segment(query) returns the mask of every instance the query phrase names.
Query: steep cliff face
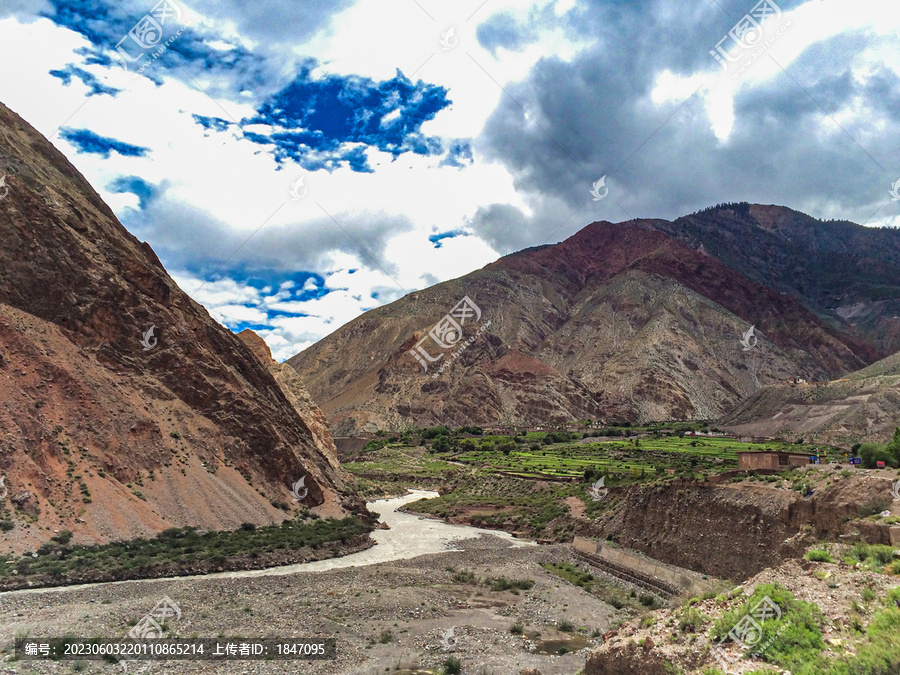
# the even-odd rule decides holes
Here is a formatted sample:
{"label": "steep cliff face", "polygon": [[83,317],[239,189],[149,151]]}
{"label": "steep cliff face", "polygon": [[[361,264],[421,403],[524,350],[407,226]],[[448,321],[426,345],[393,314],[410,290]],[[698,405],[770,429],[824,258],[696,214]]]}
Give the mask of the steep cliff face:
{"label": "steep cliff face", "polygon": [[308,428],[318,449],[326,458],[338,475],[344,477],[337,456],[337,452],[332,434],[324,414],[310,396],[303,382],[294,369],[285,364],[279,363],[272,358],[270,349],[263,339],[249,328],[236,334],[267,369],[279,385],[285,395]]}
{"label": "steep cliff face", "polygon": [[[367,430],[415,425],[566,422],[575,419],[639,420],[708,419],[719,417],[765,385],[800,374],[807,379],[831,379],[875,361],[878,350],[848,333],[849,325],[828,325],[792,298],[749,280],[711,256],[695,251],[656,229],[657,221],[639,220],[626,223],[593,223],[560,244],[515,253],[466,276],[409,295],[389,305],[371,310],[289,360],[341,435]],[[756,329],[748,350],[740,342],[751,324]],[[409,353],[421,345],[426,352],[417,360]],[[462,335],[444,318],[448,313],[460,326]]]}
{"label": "steep cliff face", "polygon": [[808,498],[791,489],[780,489],[769,483],[699,486],[679,486],[667,485],[648,488],[629,488],[608,521],[592,530],[602,538],[611,536],[623,546],[641,551],[656,559],[716,577],[739,582],[769,567],[775,567],[788,558],[800,555],[805,548],[818,539],[831,540],[860,527],[848,522],[858,517],[861,504],[876,496],[890,500],[890,481],[861,476],[841,479],[826,489],[818,489]]}
{"label": "steep cliff face", "polygon": [[[262,523],[285,518],[285,511],[272,505],[317,507],[330,513],[363,506],[354,496],[341,495],[342,476],[295,408],[271,375],[246,346],[178,288],[149,247],[129,234],[75,168],[45,139],[6,107],[0,105],[0,172],[9,190],[0,202],[0,429],[0,467],[8,497],[0,507],[15,529],[0,538],[0,551],[28,549],[50,537],[42,528],[74,530],[76,543],[149,534],[167,527],[190,524],[210,528],[235,527],[245,521]],[[289,487],[303,476],[308,493],[295,505]],[[22,528],[27,519],[37,519],[37,527]]]}

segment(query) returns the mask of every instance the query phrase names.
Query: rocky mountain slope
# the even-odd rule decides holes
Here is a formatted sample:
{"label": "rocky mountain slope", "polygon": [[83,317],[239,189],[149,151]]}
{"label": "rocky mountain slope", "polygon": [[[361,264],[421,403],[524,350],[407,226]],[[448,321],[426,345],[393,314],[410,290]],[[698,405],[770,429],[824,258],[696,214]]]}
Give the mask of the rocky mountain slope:
{"label": "rocky mountain slope", "polygon": [[846,445],[861,441],[887,442],[900,422],[900,352],[834,382],[772,385],[757,392],[724,419],[722,425],[741,434],[757,436],[804,437],[807,441]]}
{"label": "rocky mountain slope", "polygon": [[356,498],[342,495],[344,476],[327,451],[330,441],[320,425],[305,422],[298,410],[311,404],[300,397],[289,399],[267,369],[240,340],[217,323],[172,281],[149,246],[130,235],[76,169],[42,136],[10,110],[0,104],[0,173],[9,189],[0,203],[0,472],[3,478],[0,505],[0,551],[22,551],[46,541],[55,529],[73,530],[75,543],[146,535],[175,525],[233,529],[244,522],[266,523],[283,519],[293,503],[289,485],[304,476],[308,493],[300,504],[331,514],[362,507]]}
{"label": "rocky mountain slope", "polygon": [[[764,385],[799,375],[812,380],[832,379],[877,360],[878,349],[850,335],[850,325],[826,323],[794,299],[748,279],[707,254],[692,249],[662,232],[659,221],[639,220],[620,224],[594,223],[561,243],[511,254],[469,275],[411,294],[389,305],[368,312],[289,360],[341,436],[368,429],[415,425],[512,422],[517,423],[597,419],[659,420],[719,417]],[[450,313],[462,335],[431,329]],[[740,340],[752,325],[755,329],[746,349]]]}
{"label": "rocky mountain slope", "polygon": [[705,251],[747,278],[793,296],[814,312],[837,323],[848,322],[884,356],[900,350],[900,230],[865,227],[845,221],[822,221],[785,207],[739,203],[715,207],[672,221],[653,221],[652,226],[697,250]]}

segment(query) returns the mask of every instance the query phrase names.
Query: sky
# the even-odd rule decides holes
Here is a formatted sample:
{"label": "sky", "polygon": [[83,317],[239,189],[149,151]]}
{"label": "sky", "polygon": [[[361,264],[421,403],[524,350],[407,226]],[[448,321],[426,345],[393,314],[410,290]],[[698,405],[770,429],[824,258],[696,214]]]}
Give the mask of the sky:
{"label": "sky", "polygon": [[324,3],[279,0],[3,0],[0,17],[0,99],[50,139],[88,179],[131,233],[150,244],[179,285],[230,330],[251,328],[263,336],[279,361],[294,355],[362,313],[430,285],[466,274],[514,250],[563,240],[591,222],[651,218],[673,219],[718,203],[737,201],[782,204],[822,219],[843,219],[873,227],[900,226],[900,17],[895,0],[537,0],[340,0]]}

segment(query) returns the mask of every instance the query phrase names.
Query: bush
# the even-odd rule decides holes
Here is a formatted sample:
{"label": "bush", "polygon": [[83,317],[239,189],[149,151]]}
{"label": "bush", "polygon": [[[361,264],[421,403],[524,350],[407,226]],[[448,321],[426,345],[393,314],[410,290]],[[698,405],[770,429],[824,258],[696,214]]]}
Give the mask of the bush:
{"label": "bush", "polygon": [[684,632],[696,633],[708,620],[706,616],[696,608],[692,606],[682,610],[679,619],[679,629]]}
{"label": "bush", "polygon": [[455,582],[462,583],[475,583],[475,574],[470,571],[463,570],[454,574],[453,579]]}
{"label": "bush", "polygon": [[533,587],[534,583],[532,580],[524,580],[508,579],[505,577],[499,577],[495,578],[489,578],[484,581],[489,586],[492,591],[519,590],[528,590]]}
{"label": "bush", "polygon": [[762,627],[762,634],[759,640],[751,647],[750,651],[760,650],[761,657],[770,662],[788,668],[793,672],[801,665],[816,659],[824,647],[820,625],[824,620],[821,610],[812,603],[797,600],[780,584],[759,584],[744,604],[727,612],[714,623],[712,637],[717,640],[726,637],[742,618],[767,597],[778,607],[781,613],[780,617],[773,616],[759,621]]}
{"label": "bush", "polygon": [[890,497],[874,497],[859,506],[859,514],[860,518],[864,518],[868,516],[876,514],[890,508],[892,501]]}
{"label": "bush", "polygon": [[520,635],[524,632],[524,628],[522,624],[517,622],[510,627],[510,633]]}
{"label": "bush", "polygon": [[571,622],[564,619],[559,621],[557,626],[560,631],[565,632],[571,632],[575,630],[575,625]]}
{"label": "bush", "polygon": [[806,553],[805,558],[810,561],[819,562],[834,563],[834,560],[830,554],[825,550],[811,550]]}
{"label": "bush", "polygon": [[444,674],[447,675],[459,675],[462,670],[460,658],[451,656],[444,660],[443,666]]}
{"label": "bush", "polygon": [[876,461],[884,461],[886,466],[897,467],[897,458],[890,452],[885,444],[875,443],[862,443],[859,449],[859,456],[862,462],[861,467],[871,469],[877,468]]}
{"label": "bush", "polygon": [[433,439],[439,436],[445,436],[451,434],[450,430],[445,426],[438,426],[436,427],[428,428],[423,430],[421,436],[424,439]]}

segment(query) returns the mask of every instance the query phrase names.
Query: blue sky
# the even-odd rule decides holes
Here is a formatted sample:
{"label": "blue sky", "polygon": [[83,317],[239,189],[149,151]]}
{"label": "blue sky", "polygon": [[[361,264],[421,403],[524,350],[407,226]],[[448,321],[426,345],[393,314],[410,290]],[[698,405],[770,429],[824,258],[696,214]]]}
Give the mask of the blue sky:
{"label": "blue sky", "polygon": [[[674,218],[719,202],[741,200],[788,205],[818,217],[845,219],[877,226],[900,224],[900,205],[887,192],[900,175],[900,15],[889,0],[795,0],[761,6],[742,0],[574,0],[530,1],[343,0],[320,5],[285,1],[12,0],[0,8],[0,63],[1,99],[51,139],[92,183],[130,231],[151,244],[177,282],[233,331],[251,327],[265,337],[277,359],[287,358],[361,313],[420,288],[467,273],[513,250],[561,240],[592,221],[652,217]],[[594,202],[588,190],[604,175],[609,196]],[[748,15],[760,19],[750,32],[730,31]]]}

